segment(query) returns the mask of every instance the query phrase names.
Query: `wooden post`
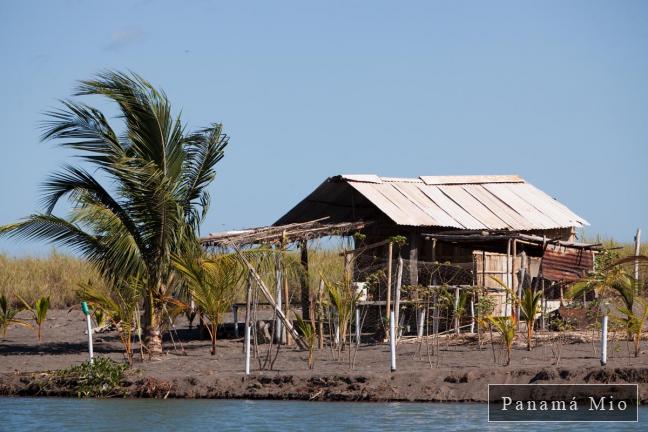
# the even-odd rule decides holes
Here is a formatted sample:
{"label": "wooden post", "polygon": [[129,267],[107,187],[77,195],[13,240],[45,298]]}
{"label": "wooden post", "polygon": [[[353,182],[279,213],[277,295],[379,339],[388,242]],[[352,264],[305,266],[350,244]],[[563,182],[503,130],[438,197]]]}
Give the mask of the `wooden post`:
{"label": "wooden post", "polygon": [[[421,237],[419,233],[410,233],[409,238],[409,263],[408,267],[409,273],[409,285],[413,286],[418,285],[418,254],[420,246],[421,241]],[[396,315],[398,316],[398,312]]]}
{"label": "wooden post", "polygon": [[517,240],[513,238],[512,245],[512,262],[511,281],[511,285],[510,287],[512,291],[512,293],[517,293],[517,285],[518,287],[517,278],[516,260],[517,256]]}
{"label": "wooden post", "polygon": [[473,293],[471,296],[470,306],[471,314],[471,321],[470,332],[474,334],[475,322],[475,297]]}
{"label": "wooden post", "polygon": [[401,257],[399,257],[398,262],[397,276],[394,306],[395,311],[395,315],[396,323],[395,321],[396,331],[396,337],[398,338],[400,334],[400,325],[399,327],[400,319],[400,298],[402,281],[403,267],[403,261]]}
{"label": "wooden post", "polygon": [[[275,250],[275,273],[276,279],[275,292],[277,309],[282,311],[282,279],[281,258],[279,250]],[[277,316],[275,320],[275,341],[278,343],[283,343],[283,331],[281,323],[281,319]]]}
{"label": "wooden post", "polygon": [[545,292],[545,281],[543,277],[541,280],[541,285],[542,295],[541,300],[542,308],[541,323],[541,327],[543,331],[546,329],[545,321],[545,317],[547,309],[547,302]]}
{"label": "wooden post", "polygon": [[356,306],[355,311],[355,325],[356,341],[356,345],[358,346],[360,345],[361,335],[361,321],[360,317],[361,315],[359,306]]}
{"label": "wooden post", "polygon": [[[311,319],[311,298],[309,281],[308,260],[308,253],[307,240],[303,240],[300,244],[300,260],[302,268],[301,287],[301,301],[302,317],[305,322]],[[314,322],[313,325],[314,330]]]}
{"label": "wooden post", "polygon": [[307,347],[299,334],[289,321],[286,318],[283,312],[276,302],[262,279],[245,256],[235,244],[231,243],[230,244],[236,252],[243,263],[248,269],[252,275],[259,289],[270,304],[274,309],[279,319],[294,338],[299,348],[306,349]]}
{"label": "wooden post", "polygon": [[389,331],[390,339],[389,337],[390,348],[390,368],[391,372],[396,371],[396,349],[395,322],[395,318],[393,309],[390,313],[389,327]]}
{"label": "wooden post", "polygon": [[526,252],[522,251],[520,255],[521,257],[521,264],[519,274],[520,272],[520,280],[518,284],[517,294],[518,298],[518,303],[516,307],[516,316],[518,323],[518,328],[519,330],[520,314],[520,302],[522,298],[523,291],[526,275],[526,263],[527,261]]}
{"label": "wooden post", "polygon": [[320,279],[318,291],[318,339],[318,348],[321,350],[324,346],[324,318],[321,313],[322,311],[323,300],[324,290],[324,280]]}
{"label": "wooden post", "polygon": [[482,251],[482,285],[485,289],[486,285],[486,268],[485,270],[486,264],[486,256],[485,251]]}
{"label": "wooden post", "polygon": [[246,376],[250,374],[250,356],[251,348],[250,350],[251,322],[251,309],[252,287],[252,276],[248,274],[247,282],[246,297],[246,304],[245,327],[244,339],[245,361],[245,374]]}
{"label": "wooden post", "polygon": [[239,338],[239,331],[238,310],[238,305],[234,304],[233,306],[232,304],[232,309],[234,328],[234,334],[235,338]]}
{"label": "wooden post", "polygon": [[424,334],[425,323],[426,315],[426,310],[427,306],[423,307],[420,307],[418,311],[418,321],[417,336],[418,338],[422,338]]}
{"label": "wooden post", "polygon": [[386,304],[386,319],[388,323],[390,317],[391,303],[392,278],[392,268],[393,246],[393,242],[388,243],[387,270],[387,281]]}
{"label": "wooden post", "polygon": [[[290,320],[291,300],[290,301],[289,288],[288,277],[284,274],[282,279],[284,293],[285,315],[288,320]],[[282,336],[285,344],[288,346],[292,346],[292,340],[289,333],[284,329]]]}
{"label": "wooden post", "polygon": [[460,332],[460,324],[459,319],[457,315],[457,310],[459,305],[460,291],[459,287],[455,287],[455,298],[454,305],[455,311],[454,315],[455,327],[455,333],[458,335]]}

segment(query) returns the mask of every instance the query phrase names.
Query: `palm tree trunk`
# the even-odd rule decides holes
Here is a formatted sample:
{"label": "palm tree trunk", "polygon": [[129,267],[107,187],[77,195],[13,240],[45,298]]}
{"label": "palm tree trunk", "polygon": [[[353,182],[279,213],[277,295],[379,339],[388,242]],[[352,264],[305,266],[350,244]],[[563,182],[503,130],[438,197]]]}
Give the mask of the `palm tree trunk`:
{"label": "palm tree trunk", "polygon": [[527,321],[527,350],[530,351],[531,351],[531,342],[533,326],[533,322],[531,322]]}
{"label": "palm tree trunk", "polygon": [[211,355],[215,355],[216,350],[217,330],[217,322],[212,320],[210,324],[211,326]]}
{"label": "palm tree trunk", "polygon": [[145,334],[144,342],[150,357],[151,358],[159,357],[163,354],[162,343],[162,337],[160,329],[160,324],[161,320],[160,316],[162,311],[155,306],[153,296],[150,292],[145,298],[144,311],[144,336]]}

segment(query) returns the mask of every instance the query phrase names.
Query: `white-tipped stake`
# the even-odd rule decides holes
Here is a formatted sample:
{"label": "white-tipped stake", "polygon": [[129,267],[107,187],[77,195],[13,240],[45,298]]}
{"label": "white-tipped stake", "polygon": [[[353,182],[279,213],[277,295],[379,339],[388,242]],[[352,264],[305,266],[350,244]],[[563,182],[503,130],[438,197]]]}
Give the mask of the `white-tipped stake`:
{"label": "white-tipped stake", "polygon": [[232,311],[234,327],[234,334],[235,338],[239,338],[239,331],[238,310],[238,305],[232,305]]}
{"label": "white-tipped stake", "polygon": [[360,308],[356,307],[355,312],[355,320],[356,340],[356,345],[360,346],[361,335],[361,331],[360,312]]}
{"label": "white-tipped stake", "polygon": [[93,355],[93,351],[92,330],[92,326],[89,308],[86,302],[82,302],[82,310],[86,317],[87,329],[88,338],[89,354],[89,359],[90,363],[94,363]]}
{"label": "white-tipped stake", "polygon": [[600,360],[601,366],[605,366],[607,362],[607,342],[608,324],[608,320],[607,305],[603,304],[602,307],[602,312],[603,314],[601,324],[601,339],[600,356]]}
{"label": "white-tipped stake", "polygon": [[393,309],[390,312],[390,342],[390,369],[392,372],[396,371],[396,346],[395,323],[395,313]]}
{"label": "white-tipped stake", "polygon": [[245,327],[245,374],[247,377],[250,373],[250,329],[250,325],[248,322]]}

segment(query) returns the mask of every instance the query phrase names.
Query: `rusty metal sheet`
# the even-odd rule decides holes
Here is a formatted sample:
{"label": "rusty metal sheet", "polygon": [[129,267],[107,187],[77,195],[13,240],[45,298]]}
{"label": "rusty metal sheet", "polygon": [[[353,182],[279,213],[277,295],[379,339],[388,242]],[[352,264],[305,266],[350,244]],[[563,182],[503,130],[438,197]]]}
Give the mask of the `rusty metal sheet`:
{"label": "rusty metal sheet", "polygon": [[593,269],[594,256],[592,251],[578,248],[570,248],[559,246],[549,245],[546,249],[542,260],[541,269],[544,278],[558,282],[573,282],[587,275],[587,273]]}

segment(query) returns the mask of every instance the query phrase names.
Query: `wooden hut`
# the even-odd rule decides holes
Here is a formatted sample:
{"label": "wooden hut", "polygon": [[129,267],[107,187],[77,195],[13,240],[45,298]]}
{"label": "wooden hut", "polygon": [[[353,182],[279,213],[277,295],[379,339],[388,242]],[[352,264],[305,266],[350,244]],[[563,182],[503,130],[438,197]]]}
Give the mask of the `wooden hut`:
{"label": "wooden hut", "polygon": [[[364,222],[364,245],[383,245],[373,249],[372,258],[388,256],[387,240],[395,236],[405,236],[408,242],[398,252],[406,261],[405,277],[408,285],[429,285],[424,268],[418,262],[449,263],[465,268],[469,284],[497,288],[496,276],[517,291],[525,281],[525,277],[534,283],[541,283],[553,298],[561,299],[561,284],[579,278],[592,269],[595,245],[576,242],[576,229],[589,225],[587,221],[553,198],[516,175],[464,176],[422,176],[415,178],[396,178],[373,175],[338,175],[327,179],[293,208],[275,222],[275,226],[325,219],[331,223]],[[499,313],[505,313],[504,306],[500,304]],[[356,274],[356,280],[362,280],[363,274]]]}

